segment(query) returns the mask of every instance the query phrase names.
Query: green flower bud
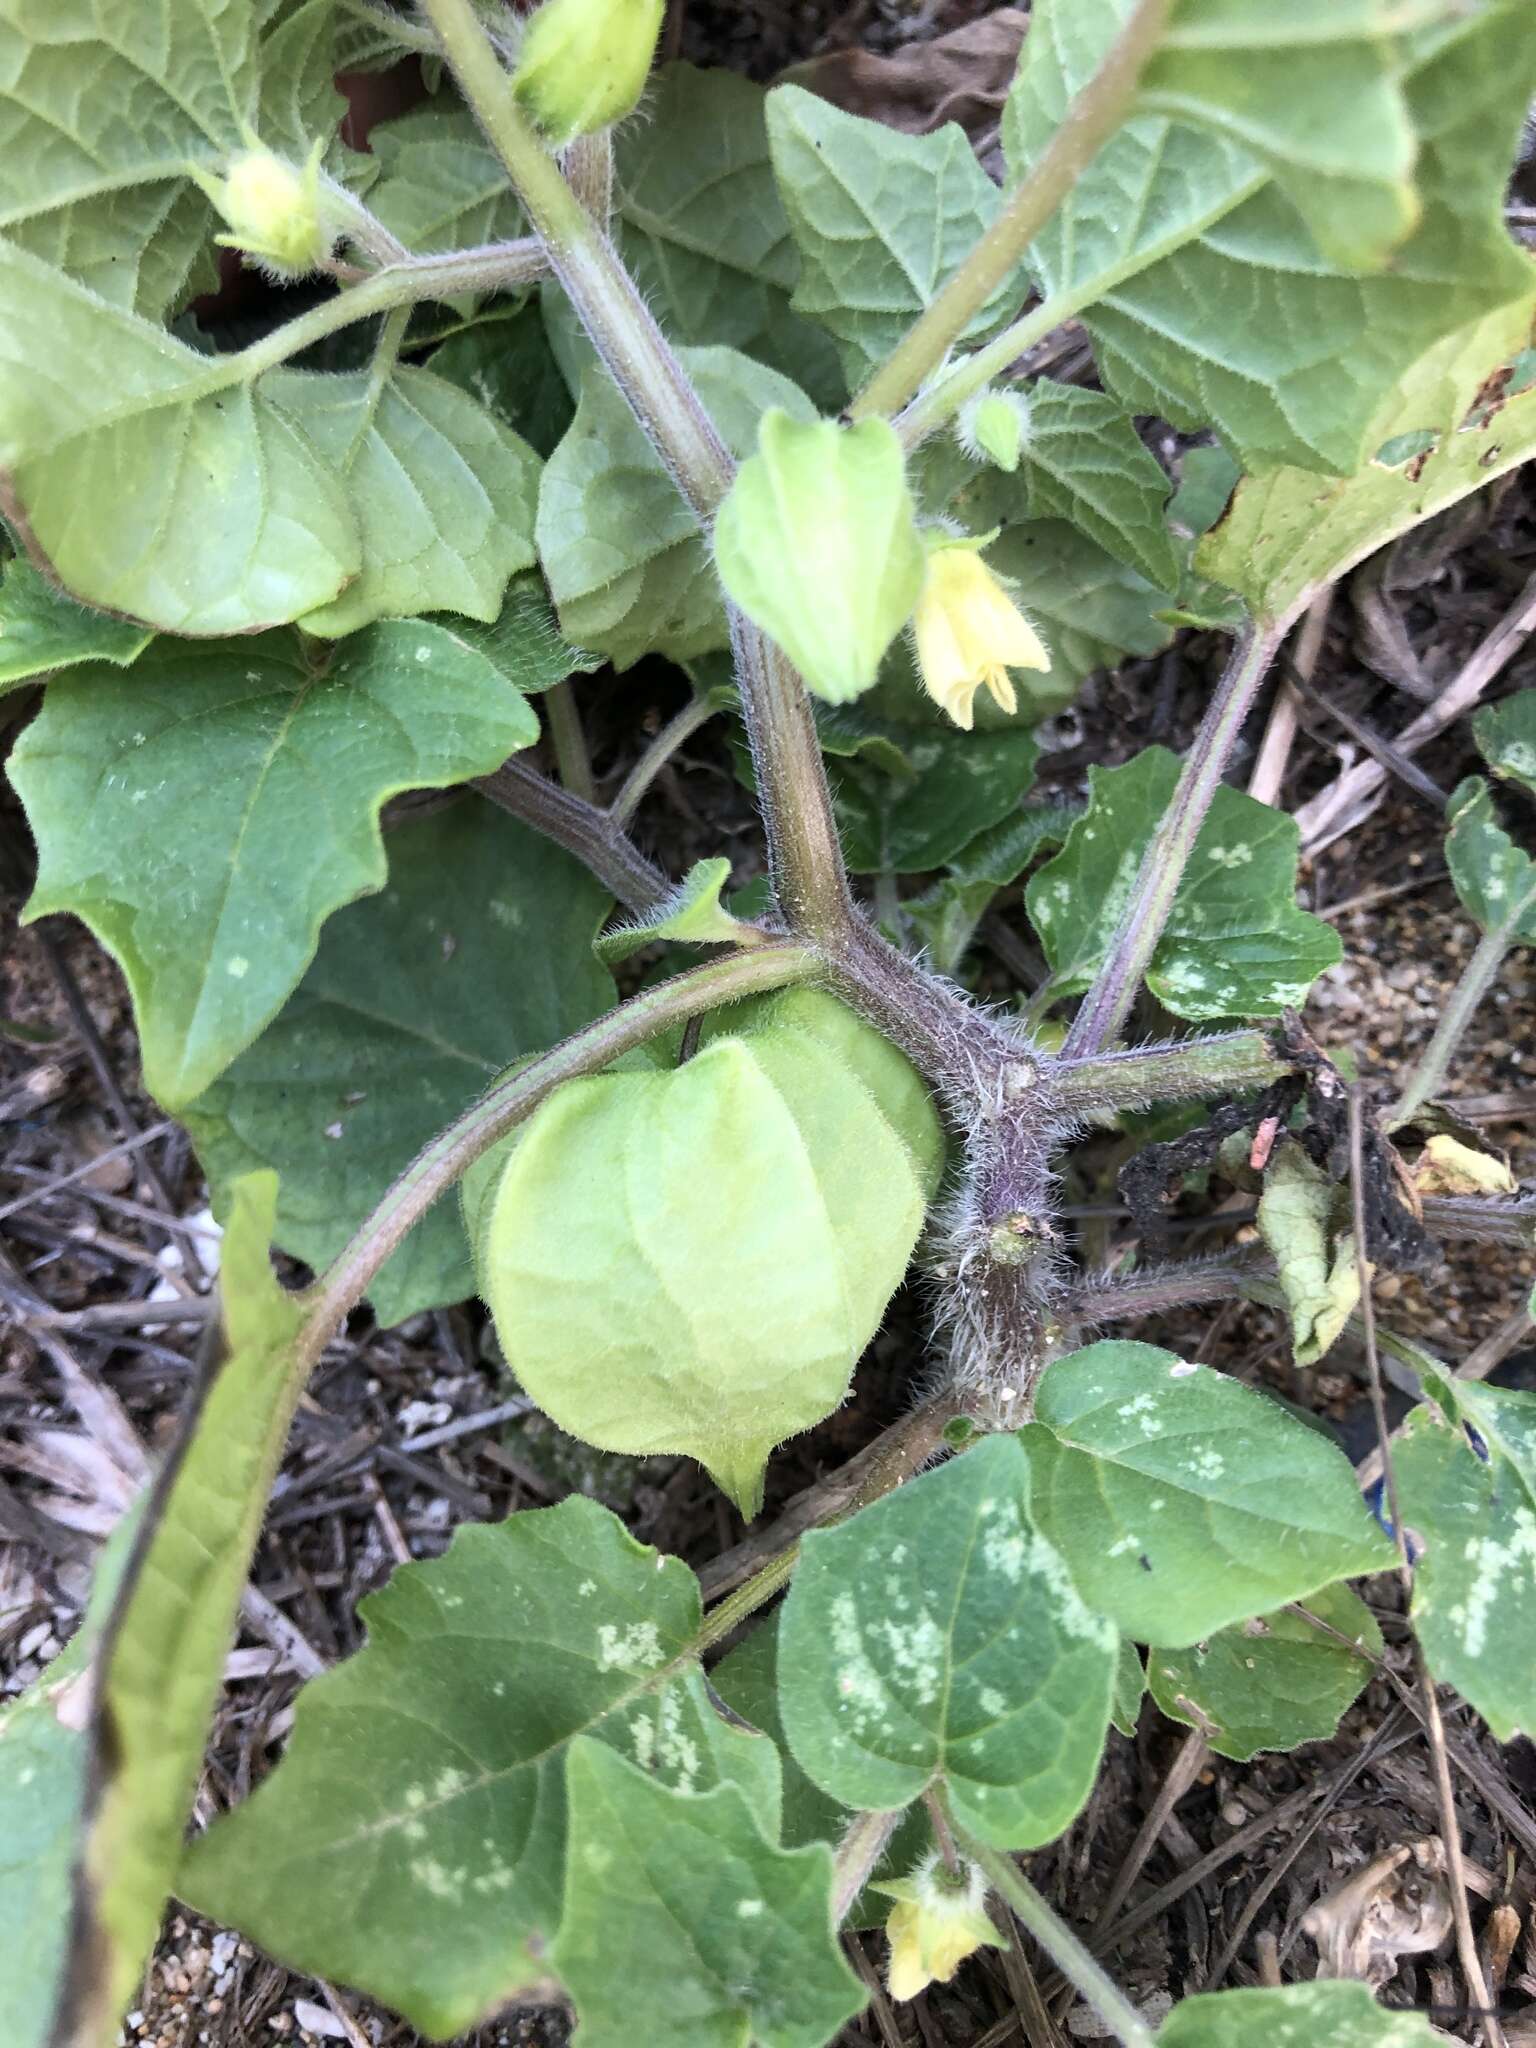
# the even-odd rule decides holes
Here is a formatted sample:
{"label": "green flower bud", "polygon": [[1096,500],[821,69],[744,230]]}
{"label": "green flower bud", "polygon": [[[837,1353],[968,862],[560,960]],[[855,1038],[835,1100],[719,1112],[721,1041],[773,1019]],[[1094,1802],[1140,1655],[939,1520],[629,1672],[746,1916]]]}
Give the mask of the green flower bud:
{"label": "green flower bud", "polygon": [[616,123],[634,108],[643,93],[663,21],[665,0],[546,0],[526,25],[513,78],[514,91],[552,144],[558,146]]}
{"label": "green flower bud", "polygon": [[282,277],[302,276],[316,269],[329,252],[331,240],[321,219],[318,148],[300,170],[264,147],[253,147],[233,160],[223,180],[199,180],[231,230],[215,238],[220,245],[238,249]]}
{"label": "green flower bud", "polygon": [[957,436],[967,453],[1010,474],[1017,470],[1023,448],[1027,445],[1030,428],[1029,400],[1020,392],[985,389],[965,403],[957,423]]}

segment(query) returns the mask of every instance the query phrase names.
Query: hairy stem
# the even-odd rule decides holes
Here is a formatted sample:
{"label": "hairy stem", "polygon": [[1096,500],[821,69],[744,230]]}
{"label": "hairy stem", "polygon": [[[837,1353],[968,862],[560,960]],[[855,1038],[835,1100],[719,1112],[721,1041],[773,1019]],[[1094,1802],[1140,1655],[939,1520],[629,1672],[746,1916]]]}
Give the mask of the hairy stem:
{"label": "hairy stem", "polygon": [[1079,1058],[1065,1058],[1052,1064],[1052,1084],[1060,1107],[1070,1112],[1118,1111],[1186,1100],[1195,1100],[1266,1086],[1289,1071],[1289,1065],[1271,1038],[1259,1030],[1243,1030],[1197,1039]]}
{"label": "hairy stem", "polygon": [[1385,1123],[1390,1132],[1411,1121],[1418,1110],[1442,1089],[1462,1038],[1497,978],[1512,944],[1520,918],[1530,907],[1531,897],[1521,901],[1512,917],[1485,933],[1467,964],[1442,1013],[1439,1024]]}
{"label": "hairy stem", "polygon": [[698,695],[674,716],[644,749],[608,808],[608,815],[615,824],[626,827],[655,778],[681,746],[716,714],[718,707],[705,695]]}
{"label": "hairy stem", "polygon": [[648,912],[670,894],[672,885],[665,874],[632,841],[611,814],[544,777],[514,758],[490,775],[476,779],[474,786],[492,802],[535,828],[573,854],[629,911]]}
{"label": "hairy stem", "polygon": [[747,1581],[720,1601],[706,1616],[698,1642],[701,1651],[714,1646],[727,1638],[740,1623],[788,1584],[799,1558],[799,1546],[796,1542],[774,1556]]}
{"label": "hairy stem", "polygon": [[1104,1051],[1122,1029],[1164,930],[1182,877],[1242,726],[1275,653],[1280,637],[1274,624],[1260,620],[1241,634],[1186,760],[1172,800],[1150,842],[1102,968],[1084,998],[1062,1048],[1066,1058],[1084,1059]]}
{"label": "hairy stem", "polygon": [[746,953],[730,955],[656,986],[608,1013],[490,1089],[489,1093],[430,1142],[388,1191],[340,1257],[306,1292],[306,1322],[299,1338],[300,1357],[312,1365],[349,1310],[361,1300],[378,1271],[414,1225],[484,1151],[531,1114],[553,1090],[569,1079],[595,1072],[659,1032],[703,1012],[747,996],[812,978],[820,965],[813,954],[788,942],[771,942]]}
{"label": "hairy stem", "polygon": [[584,208],[514,99],[509,77],[471,0],[422,0],[466,100],[505,167],[554,269],[605,365],[699,521],[706,529],[733,476],[733,459],[602,228]]}
{"label": "hairy stem", "polygon": [[247,347],[215,361],[198,388],[199,394],[215,392],[253,379],[323,339],[360,320],[423,301],[451,298],[463,292],[504,290],[531,283],[548,273],[548,264],[539,242],[524,239],[437,255],[417,257],[381,269]]}
{"label": "hairy stem", "polygon": [[855,398],[850,409],[853,418],[897,414],[944,359],[994,292],[1015,272],[1033,240],[1103,144],[1126,117],[1134,101],[1142,70],[1159,44],[1171,12],[1172,0],[1139,0],[1098,69],[1074,99],[1044,152],[1013,192],[992,225],[887,360]]}
{"label": "hairy stem", "polygon": [[779,908],[791,930],[824,944],[843,945],[856,919],[810,701],[795,671],[781,649],[733,607],[731,629],[737,679],[769,854],[770,874]]}
{"label": "hairy stem", "polygon": [[[581,204],[514,101],[510,82],[470,0],[423,0],[465,97],[496,149],[584,329],[652,445],[706,533],[734,475],[734,460],[603,229]],[[813,721],[803,687],[790,664],[755,626],[733,614],[732,631],[743,710],[752,750],[775,890],[790,928],[813,938],[835,936],[854,916]]]}
{"label": "hairy stem", "polygon": [[595,805],[596,790],[586,738],[575,700],[572,680],[568,677],[545,692],[544,703],[547,728],[562,786],[584,802]]}
{"label": "hairy stem", "polygon": [[839,1928],[853,1907],[880,1860],[903,1814],[900,1809],[892,1812],[862,1812],[855,1816],[836,1852],[833,1903],[833,1925]]}
{"label": "hairy stem", "polygon": [[1153,2048],[1153,2034],[1073,1931],[1023,1875],[1012,1858],[957,1830],[961,1850],[982,1869],[989,1883],[1079,1993],[1095,2009],[1124,2048]]}

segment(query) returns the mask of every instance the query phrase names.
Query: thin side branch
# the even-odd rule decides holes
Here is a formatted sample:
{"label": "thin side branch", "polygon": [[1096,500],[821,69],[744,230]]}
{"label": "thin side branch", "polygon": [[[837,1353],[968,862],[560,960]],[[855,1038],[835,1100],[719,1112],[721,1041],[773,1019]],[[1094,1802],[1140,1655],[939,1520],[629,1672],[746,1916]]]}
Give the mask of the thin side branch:
{"label": "thin side branch", "polygon": [[[1504,2032],[1494,2012],[1470,1917],[1463,1854],[1437,1689],[1420,1645],[1416,1645],[1416,1660],[1457,1940],[1458,1955],[1470,2000],[1480,2013],[1489,2048],[1506,2048]],[[1359,1085],[1351,1091],[1349,1128],[1351,1208],[1369,1388],[1386,1497],[1407,1613],[1413,1597],[1413,1572],[1406,1541],[1391,1453],[1392,1436],[1377,1348],[1373,1292],[1373,1270],[1368,1258],[1363,1157],[1365,1106]]]}
{"label": "thin side branch", "polygon": [[[587,334],[642,429],[706,534],[734,477],[734,459],[603,228],[583,206],[515,102],[507,75],[471,0],[423,0],[462,91],[500,159]],[[835,938],[854,917],[814,723],[802,684],[782,654],[739,614],[732,621],[737,673],[769,846],[771,873],[787,923],[804,937]]]}
{"label": "thin side branch", "polygon": [[362,1299],[381,1267],[422,1215],[455,1184],[477,1158],[528,1116],[564,1081],[597,1071],[668,1027],[737,999],[813,978],[820,963],[808,950],[782,940],[714,961],[636,996],[492,1087],[488,1094],[430,1142],[390,1189],[340,1257],[306,1293],[307,1318],[299,1339],[299,1358],[311,1367],[348,1312]]}
{"label": "thin side branch", "polygon": [[1098,2013],[1124,2048],[1155,2048],[1152,2032],[1073,1931],[1022,1874],[1014,1860],[956,1829],[961,1850],[983,1870],[989,1883],[1079,1993]]}
{"label": "thin side branch", "polygon": [[478,778],[473,785],[498,806],[527,823],[572,853],[628,910],[642,913],[655,908],[672,890],[667,876],[639,849],[610,814],[513,758],[488,776]]}
{"label": "thin side branch", "polygon": [[1280,635],[1273,624],[1261,621],[1250,625],[1239,638],[1185,763],[1174,796],[1150,843],[1104,964],[1083,1000],[1062,1048],[1067,1058],[1083,1058],[1104,1051],[1121,1031],[1165,928],[1183,874],[1243,724],[1276,651]]}
{"label": "thin side branch", "polygon": [[1097,70],[1072,101],[1047,147],[1009,198],[993,224],[849,408],[854,419],[898,413],[944,359],[992,295],[1017,270],[1030,245],[1104,143],[1131,111],[1143,69],[1162,39],[1172,8],[1172,0],[1139,0]]}

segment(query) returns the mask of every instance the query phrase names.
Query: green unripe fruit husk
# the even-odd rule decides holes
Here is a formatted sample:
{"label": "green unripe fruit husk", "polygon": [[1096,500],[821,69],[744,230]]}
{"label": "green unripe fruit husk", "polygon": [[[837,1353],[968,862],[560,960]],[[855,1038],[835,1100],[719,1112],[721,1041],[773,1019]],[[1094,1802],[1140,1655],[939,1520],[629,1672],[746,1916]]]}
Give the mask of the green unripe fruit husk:
{"label": "green unripe fruit husk", "polygon": [[644,91],[664,17],[665,0],[546,0],[526,25],[513,78],[513,91],[546,136],[556,147],[614,124],[634,109]]}
{"label": "green unripe fruit husk", "polygon": [[696,1457],[749,1516],[761,1503],[763,1470],[772,1447],[834,1411],[905,1270],[941,1169],[943,1130],[919,1077],[896,1049],[831,997],[802,989],[720,1012],[692,1060],[672,1068],[641,1064],[566,1084],[537,1111],[504,1155],[465,1185],[466,1212],[484,1292],[509,1364],[528,1394],[560,1426],[598,1447],[633,1454],[680,1452]]}

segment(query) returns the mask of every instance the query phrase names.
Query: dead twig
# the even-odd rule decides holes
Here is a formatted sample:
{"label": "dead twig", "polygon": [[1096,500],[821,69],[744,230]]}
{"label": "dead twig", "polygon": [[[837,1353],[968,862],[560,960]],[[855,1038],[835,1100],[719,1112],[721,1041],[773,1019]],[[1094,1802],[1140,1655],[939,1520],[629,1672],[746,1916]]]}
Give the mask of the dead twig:
{"label": "dead twig", "polygon": [[[1446,1743],[1436,1687],[1421,1648],[1415,1642],[1415,1654],[1449,1882],[1458,1953],[1470,2003],[1477,2009],[1490,2048],[1507,2048],[1502,2027],[1495,2014],[1471,1922],[1464,1863]],[[1351,1090],[1349,1128],[1351,1205],[1369,1393],[1376,1427],[1382,1474],[1406,1608],[1412,1599],[1412,1568],[1406,1545],[1391,1455],[1391,1435],[1376,1336],[1373,1294],[1373,1269],[1368,1257],[1363,1160],[1365,1103],[1359,1084]],[[1536,622],[1536,581],[1527,587],[1532,596],[1532,618]]]}

